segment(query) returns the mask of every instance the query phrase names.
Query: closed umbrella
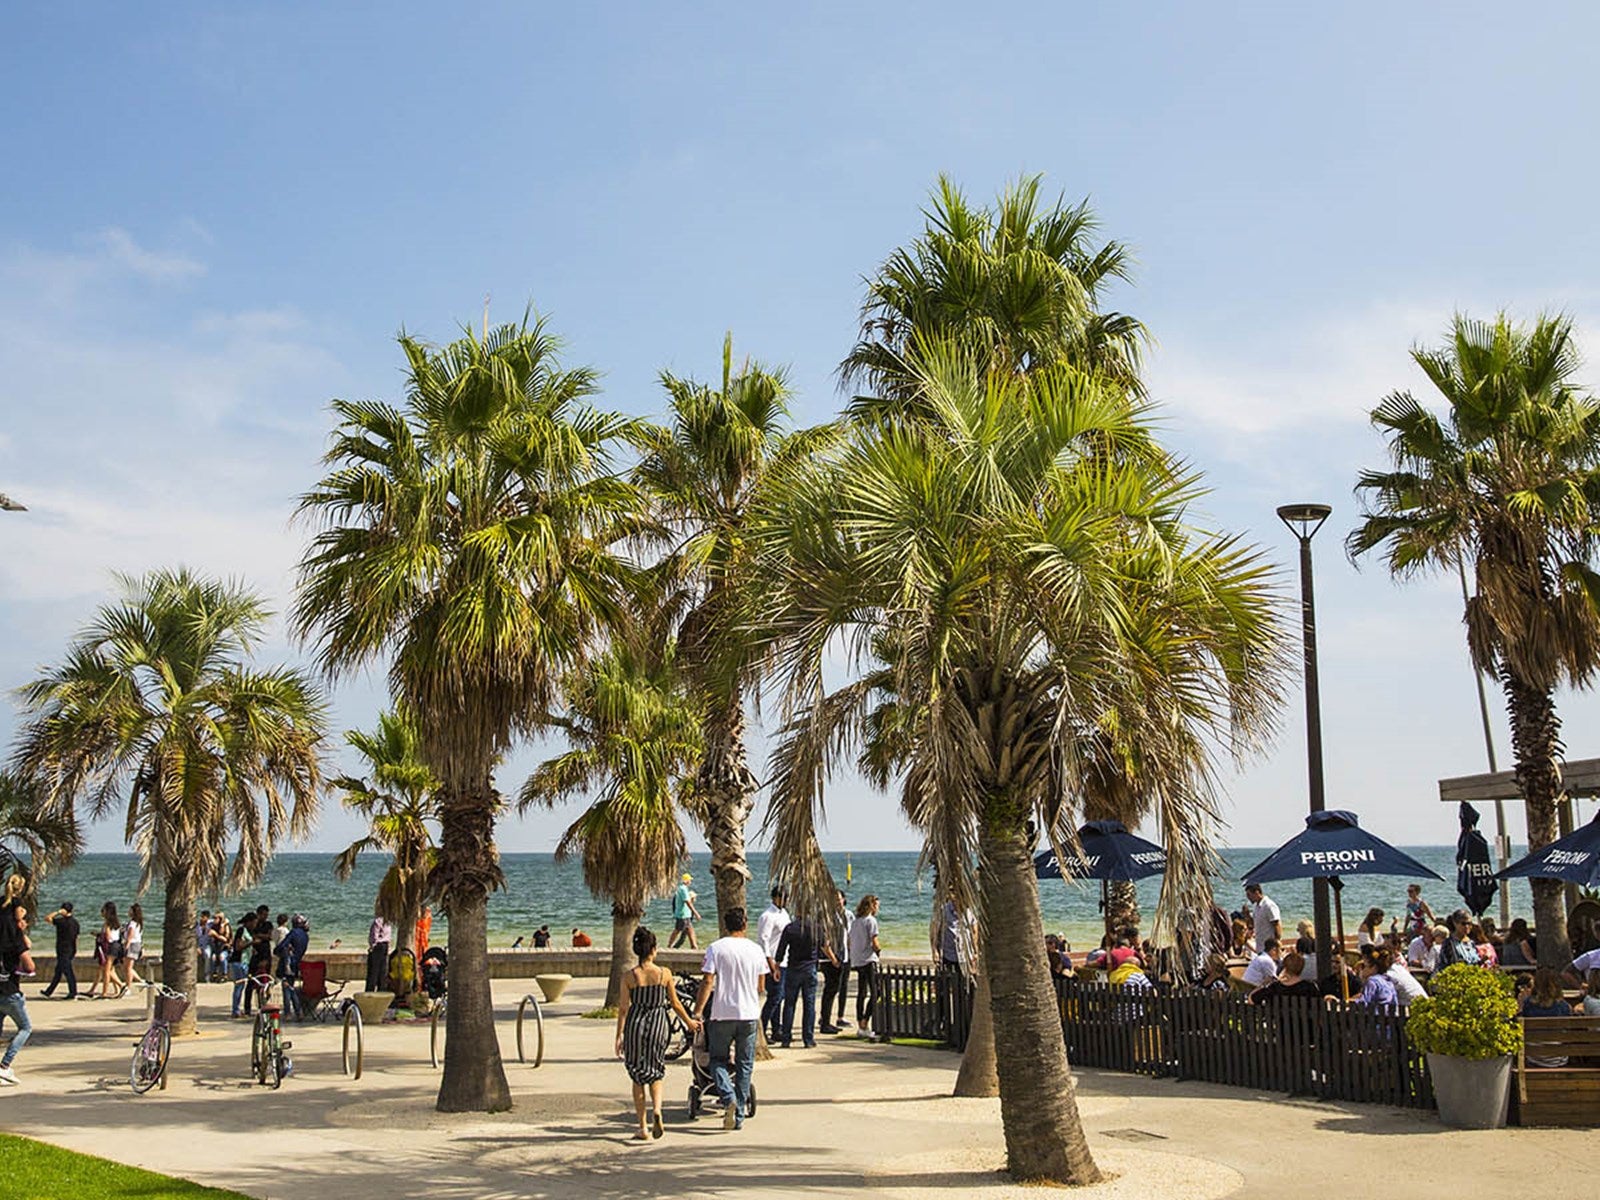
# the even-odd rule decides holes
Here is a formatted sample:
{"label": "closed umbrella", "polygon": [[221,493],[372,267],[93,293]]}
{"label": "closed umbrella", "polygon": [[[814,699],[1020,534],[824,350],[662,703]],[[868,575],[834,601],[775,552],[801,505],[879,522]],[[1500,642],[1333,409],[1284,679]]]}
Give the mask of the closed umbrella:
{"label": "closed umbrella", "polygon": [[1497,878],[1524,878],[1555,879],[1589,888],[1600,886],[1600,812],[1595,818],[1577,830],[1524,857],[1498,873]]}
{"label": "closed umbrella", "polygon": [[1459,805],[1459,819],[1461,830],[1458,839],[1456,856],[1457,874],[1457,890],[1474,916],[1481,916],[1496,894],[1495,876],[1486,839],[1475,827],[1480,815],[1472,805],[1464,801]]}
{"label": "closed umbrella", "polygon": [[1123,823],[1115,820],[1103,820],[1085,823],[1078,831],[1078,841],[1082,854],[1066,851],[1060,856],[1053,850],[1045,850],[1034,857],[1036,876],[1041,879],[1052,878],[1099,879],[1102,883],[1102,911],[1106,908],[1106,884],[1111,881],[1128,882],[1163,873],[1166,867],[1166,853],[1161,847],[1129,832]]}
{"label": "closed umbrella", "polygon": [[[1335,881],[1334,895],[1339,943],[1342,951],[1344,935],[1339,885],[1344,878],[1362,875],[1393,875],[1442,879],[1438,874],[1415,859],[1359,827],[1357,815],[1344,809],[1310,813],[1306,818],[1306,828],[1241,877],[1248,882],[1261,883],[1278,880],[1326,878]],[[1348,1000],[1348,985],[1344,970],[1339,971],[1345,1000]]]}

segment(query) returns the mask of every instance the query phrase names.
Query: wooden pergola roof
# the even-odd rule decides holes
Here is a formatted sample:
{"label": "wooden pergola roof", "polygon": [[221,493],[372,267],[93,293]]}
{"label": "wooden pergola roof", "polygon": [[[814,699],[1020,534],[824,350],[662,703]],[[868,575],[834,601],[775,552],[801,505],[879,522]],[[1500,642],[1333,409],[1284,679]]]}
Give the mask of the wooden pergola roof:
{"label": "wooden pergola roof", "polygon": [[[1523,797],[1513,771],[1508,770],[1439,780],[1440,801],[1447,803],[1470,802],[1521,801]],[[1569,798],[1600,798],[1600,758],[1566,761],[1562,766],[1562,777]]]}

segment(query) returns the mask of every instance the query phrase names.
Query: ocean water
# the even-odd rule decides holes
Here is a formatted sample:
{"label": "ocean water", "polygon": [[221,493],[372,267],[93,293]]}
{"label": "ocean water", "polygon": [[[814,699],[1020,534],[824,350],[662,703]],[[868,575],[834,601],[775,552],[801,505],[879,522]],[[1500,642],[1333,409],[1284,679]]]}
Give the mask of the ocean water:
{"label": "ocean water", "polygon": [[[331,853],[286,853],[275,857],[258,886],[222,900],[231,919],[263,902],[274,912],[304,912],[311,921],[313,949],[324,949],[337,938],[346,946],[364,947],[376,887],[387,865],[380,857],[362,859],[348,882],[334,879]],[[506,888],[491,897],[488,913],[491,947],[508,948],[515,939],[548,922],[558,945],[568,944],[573,927],[585,929],[599,946],[610,943],[609,904],[593,897],[584,886],[578,863],[558,864],[547,854],[505,854]],[[918,956],[928,953],[927,931],[932,899],[930,879],[918,876],[916,852],[829,853],[830,868],[853,902],[868,891],[880,896],[881,937],[887,952]],[[136,898],[146,910],[146,943],[153,951],[160,946],[162,893],[158,882],[142,898],[135,894],[139,865],[132,854],[89,854],[44,882],[40,902],[47,912],[62,900],[72,900],[88,933],[104,900],[114,900],[123,914]],[[1039,885],[1046,930],[1062,933],[1079,950],[1097,943],[1101,930],[1098,885],[1042,880]],[[1352,934],[1370,906],[1382,907],[1390,917],[1403,913],[1407,878],[1355,879],[1343,889],[1346,930]],[[1461,903],[1454,892],[1454,846],[1403,847],[1450,882],[1424,881],[1424,897],[1441,914]],[[1231,911],[1244,902],[1239,876],[1267,854],[1266,848],[1230,848],[1221,852],[1226,869],[1214,884],[1218,901]],[[1286,929],[1312,914],[1311,887],[1309,881],[1272,884],[1268,892],[1280,905]],[[751,853],[750,905],[755,911],[766,905],[767,854]],[[704,914],[714,907],[708,857],[701,853],[689,861]],[[650,905],[645,921],[663,933],[671,928],[671,906],[665,898]],[[1531,897],[1526,881],[1515,881],[1511,894],[1513,913],[1531,917]],[[1158,899],[1159,878],[1137,885],[1147,921]],[[446,932],[443,914],[435,914],[433,940],[442,941]],[[698,926],[702,939],[716,924],[709,919]]]}

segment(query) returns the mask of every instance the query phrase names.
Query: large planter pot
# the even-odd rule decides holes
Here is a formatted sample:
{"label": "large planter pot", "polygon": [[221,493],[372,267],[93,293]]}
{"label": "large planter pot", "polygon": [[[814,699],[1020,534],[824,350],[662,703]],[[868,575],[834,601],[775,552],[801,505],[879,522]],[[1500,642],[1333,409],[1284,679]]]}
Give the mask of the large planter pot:
{"label": "large planter pot", "polygon": [[1466,1129],[1499,1129],[1507,1125],[1512,1056],[1478,1060],[1431,1053],[1426,1056],[1440,1118],[1446,1125]]}

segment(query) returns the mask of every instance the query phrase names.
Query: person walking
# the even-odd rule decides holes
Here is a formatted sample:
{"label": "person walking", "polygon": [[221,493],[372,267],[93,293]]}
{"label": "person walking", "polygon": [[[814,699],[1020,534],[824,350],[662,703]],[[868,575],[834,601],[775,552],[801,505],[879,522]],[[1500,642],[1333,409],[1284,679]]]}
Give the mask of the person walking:
{"label": "person walking", "polygon": [[[828,959],[820,964],[824,979],[819,1028],[822,1033],[835,1034],[849,1024],[844,1019],[850,969],[848,959],[847,940],[852,918],[843,890],[837,890],[836,908],[829,914],[826,925],[827,943],[831,953]],[[834,1000],[837,995],[838,1017],[833,1019]]]}
{"label": "person walking", "polygon": [[691,888],[692,874],[686,872],[681,875],[680,883],[674,893],[673,907],[674,917],[674,929],[668,944],[669,950],[685,943],[692,949],[698,949],[694,924],[700,917],[695,902],[698,896]]}
{"label": "person walking", "polygon": [[1245,889],[1253,931],[1254,945],[1258,954],[1269,938],[1282,940],[1282,925],[1279,907],[1264,891],[1259,883],[1249,882]]}
{"label": "person walking", "polygon": [[780,936],[776,957],[783,963],[783,998],[778,1045],[786,1048],[791,1046],[797,1002],[802,1005],[802,1040],[805,1047],[815,1047],[817,966],[824,956],[836,966],[838,962],[826,941],[826,934],[820,923],[803,913],[800,918],[791,921]]}
{"label": "person walking", "polygon": [[857,1036],[873,1040],[870,1026],[874,1013],[876,971],[880,953],[878,918],[879,899],[870,893],[863,896],[857,906],[848,937],[848,954],[850,967],[857,977],[856,1016]]}
{"label": "person walking", "polygon": [[80,933],[80,924],[73,915],[73,903],[64,900],[48,918],[49,923],[55,928],[55,966],[51,983],[43,990],[42,995],[52,998],[58,985],[65,981],[67,988],[66,1000],[76,999],[78,993],[74,964]]}
{"label": "person walking", "polygon": [[123,974],[122,995],[136,984],[142,985],[145,981],[137,974],[136,965],[143,958],[143,930],[144,924],[142,907],[137,901],[130,905],[128,918],[123,927],[123,952],[122,960]]}
{"label": "person walking", "polygon": [[[740,1130],[748,1108],[758,1025],[762,1011],[762,992],[767,984],[769,957],[746,936],[747,918],[744,908],[734,907],[722,914],[727,935],[708,944],[701,966],[702,978],[696,1000],[695,1017],[704,1020],[710,1003],[710,1019],[707,1028],[707,1048],[717,1092],[724,1105],[724,1130]],[[731,1073],[728,1061],[730,1048],[735,1059]]]}
{"label": "person walking", "polygon": [[101,908],[102,928],[96,936],[95,949],[95,961],[97,965],[97,978],[87,991],[90,998],[110,998],[115,979],[116,964],[122,951],[122,935],[120,919],[114,902],[106,901]]}
{"label": "person walking", "polygon": [[388,973],[388,962],[390,946],[393,939],[393,925],[377,910],[369,927],[365,989],[368,993],[383,991]]}
{"label": "person walking", "polygon": [[766,1001],[759,1017],[769,1042],[780,1041],[779,1023],[783,997],[783,971],[777,948],[783,931],[792,919],[786,908],[786,893],[780,885],[771,889],[769,905],[759,917],[757,929],[757,939],[768,960],[770,975]]}
{"label": "person walking", "polygon": [[21,985],[21,957],[20,940],[15,940],[0,955],[0,1019],[10,1019],[16,1026],[16,1030],[0,1062],[0,1085],[15,1086],[19,1081],[12,1065],[31,1037],[32,1027]]}
{"label": "person walking", "polygon": [[[685,1010],[673,984],[673,974],[667,967],[655,965],[658,942],[654,932],[643,926],[636,928],[631,945],[639,963],[625,975],[618,1007],[615,1053],[623,1059],[632,1084],[632,1092],[639,1126],[635,1139],[643,1141],[663,1136],[661,1105],[670,1029],[667,1013],[670,1008],[692,1032],[697,1032],[702,1024]],[[646,1124],[647,1098],[649,1102],[650,1126]]]}

